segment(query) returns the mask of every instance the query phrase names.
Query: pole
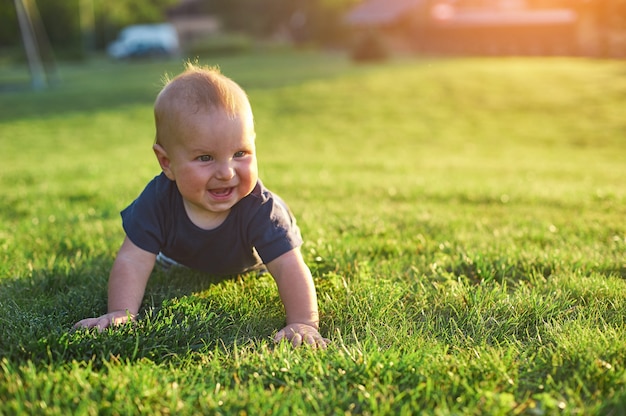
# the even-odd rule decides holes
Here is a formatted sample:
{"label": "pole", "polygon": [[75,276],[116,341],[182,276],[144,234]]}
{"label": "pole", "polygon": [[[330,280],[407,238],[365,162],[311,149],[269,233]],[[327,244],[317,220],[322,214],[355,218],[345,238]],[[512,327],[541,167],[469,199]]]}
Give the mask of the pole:
{"label": "pole", "polygon": [[28,8],[24,3],[24,0],[14,0],[19,24],[23,42],[28,62],[31,75],[31,82],[32,88],[37,90],[45,88],[47,85],[45,75],[45,71],[42,63],[34,29]]}

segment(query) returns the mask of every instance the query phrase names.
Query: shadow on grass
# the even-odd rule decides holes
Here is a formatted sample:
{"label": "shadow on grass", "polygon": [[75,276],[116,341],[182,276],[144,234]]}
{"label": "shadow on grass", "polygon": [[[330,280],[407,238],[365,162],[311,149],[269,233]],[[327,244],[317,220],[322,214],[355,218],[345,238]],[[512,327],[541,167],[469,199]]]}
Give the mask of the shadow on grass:
{"label": "shadow on grass", "polygon": [[615,276],[626,280],[626,261],[624,264],[611,266],[610,267],[606,267],[601,270],[601,273],[607,276],[607,277],[611,276]]}
{"label": "shadow on grass", "polygon": [[138,322],[99,332],[95,330],[72,330],[73,324],[81,319],[102,314],[106,311],[107,281],[112,259],[104,256],[92,258],[83,264],[57,266],[44,270],[33,270],[29,276],[8,278],[0,282],[0,321],[3,327],[0,342],[0,355],[13,362],[31,362],[44,364],[74,361],[88,361],[97,366],[111,359],[135,361],[145,358],[158,362],[189,356],[197,352],[221,348],[225,349],[266,340],[284,321],[279,305],[263,305],[253,314],[246,305],[236,309],[205,294],[211,287],[233,283],[250,285],[249,280],[258,278],[256,274],[251,274],[222,278],[214,278],[188,270],[177,270],[166,273],[155,269],[148,285]]}
{"label": "shadow on grass", "polygon": [[512,289],[521,282],[526,282],[538,279],[546,279],[550,277],[557,266],[548,262],[536,262],[532,264],[527,264],[519,261],[512,263],[507,259],[500,258],[489,260],[485,260],[470,262],[459,262],[453,265],[446,266],[445,270],[455,276],[465,278],[474,285],[478,285],[487,282],[496,282],[500,284],[507,283]]}

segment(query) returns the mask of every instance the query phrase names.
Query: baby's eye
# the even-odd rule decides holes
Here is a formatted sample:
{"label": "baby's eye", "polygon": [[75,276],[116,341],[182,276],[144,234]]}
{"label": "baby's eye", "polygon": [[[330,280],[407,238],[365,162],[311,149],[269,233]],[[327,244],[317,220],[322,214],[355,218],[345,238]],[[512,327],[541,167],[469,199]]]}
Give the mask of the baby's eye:
{"label": "baby's eye", "polygon": [[236,158],[240,158],[246,156],[247,153],[244,151],[239,151],[234,154],[235,159]]}
{"label": "baby's eye", "polygon": [[213,160],[213,157],[209,155],[202,155],[198,157],[197,156],[197,160],[201,161],[202,162],[207,162]]}

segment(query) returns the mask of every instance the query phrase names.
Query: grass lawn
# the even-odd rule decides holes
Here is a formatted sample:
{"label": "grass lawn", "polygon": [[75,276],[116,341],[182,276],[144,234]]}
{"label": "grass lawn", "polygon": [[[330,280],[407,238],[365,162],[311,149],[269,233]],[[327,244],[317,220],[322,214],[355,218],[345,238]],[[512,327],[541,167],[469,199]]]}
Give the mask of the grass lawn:
{"label": "grass lawn", "polygon": [[[248,91],[256,116],[260,173],[264,183],[291,204],[306,241],[302,250],[317,283],[322,333],[334,341],[325,352],[273,344],[271,337],[285,319],[272,277],[247,275],[221,281],[188,271],[152,274],[139,323],[103,333],[70,330],[75,321],[105,312],[107,275],[123,236],[119,213],[159,171],[151,149],[153,138],[152,104],[164,73],[177,74],[182,62],[94,63],[59,67],[60,84],[46,91],[1,91],[0,105],[0,414],[251,414],[433,414],[624,415],[626,407],[626,62],[563,58],[404,59],[372,66],[354,66],[343,56],[311,53],[279,53],[199,60],[219,67]],[[25,68],[0,68],[0,83],[15,82]]]}

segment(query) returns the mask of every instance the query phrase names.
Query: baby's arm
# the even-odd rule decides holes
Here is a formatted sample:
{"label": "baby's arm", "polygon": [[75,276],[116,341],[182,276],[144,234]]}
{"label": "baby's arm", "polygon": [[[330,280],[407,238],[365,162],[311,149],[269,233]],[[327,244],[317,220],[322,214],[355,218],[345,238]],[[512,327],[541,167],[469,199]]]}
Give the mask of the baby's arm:
{"label": "baby's arm", "polygon": [[126,237],[118,253],[110,274],[108,292],[108,313],[97,318],[90,318],[84,319],[75,324],[74,328],[95,328],[102,330],[112,325],[119,325],[127,322],[129,318],[134,320],[139,310],[143,297],[146,285],[155,263],[156,255],[139,248]]}
{"label": "baby's arm", "polygon": [[309,269],[303,260],[300,250],[296,248],[284,254],[267,264],[268,269],[276,281],[281,299],[285,308],[287,326],[278,332],[275,338],[276,342],[286,338],[291,341],[294,346],[298,346],[304,343],[317,347],[325,348],[330,341],[319,334],[319,317],[316,293],[313,280]]}

